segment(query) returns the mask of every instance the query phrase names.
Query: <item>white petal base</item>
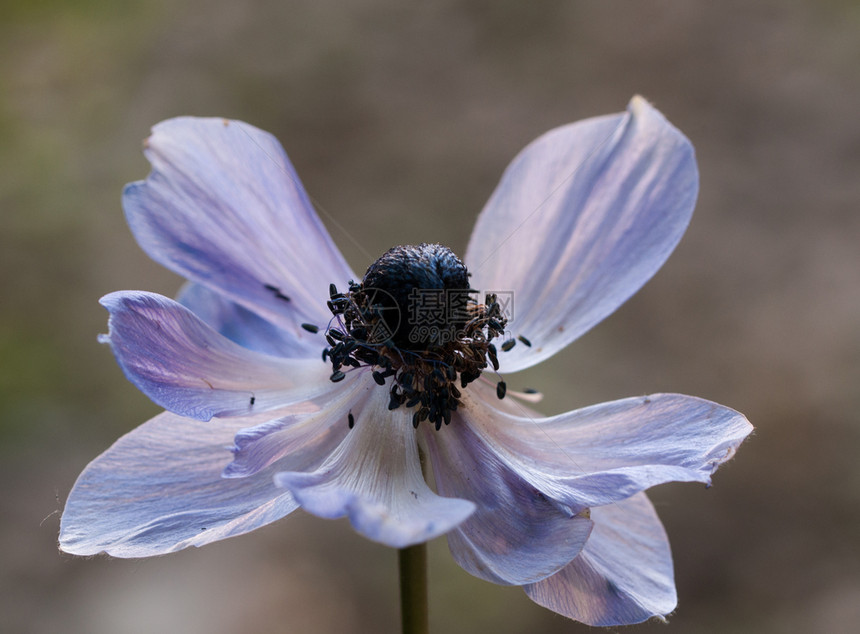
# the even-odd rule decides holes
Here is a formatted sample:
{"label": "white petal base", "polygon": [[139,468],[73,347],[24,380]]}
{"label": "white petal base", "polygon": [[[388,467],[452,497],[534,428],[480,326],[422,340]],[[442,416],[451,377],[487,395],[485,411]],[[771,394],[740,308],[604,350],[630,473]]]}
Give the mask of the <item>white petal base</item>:
{"label": "white petal base", "polygon": [[304,510],[324,518],[348,517],[356,530],[374,541],[400,548],[429,540],[447,532],[467,518],[475,509],[474,504],[465,500],[439,497],[426,485],[421,469],[415,433],[411,421],[411,413],[402,408],[392,412],[387,410],[388,394],[385,390],[373,389],[364,403],[354,408],[355,426],[344,441],[318,469],[310,473],[282,472],[275,476],[275,483],[289,490]]}

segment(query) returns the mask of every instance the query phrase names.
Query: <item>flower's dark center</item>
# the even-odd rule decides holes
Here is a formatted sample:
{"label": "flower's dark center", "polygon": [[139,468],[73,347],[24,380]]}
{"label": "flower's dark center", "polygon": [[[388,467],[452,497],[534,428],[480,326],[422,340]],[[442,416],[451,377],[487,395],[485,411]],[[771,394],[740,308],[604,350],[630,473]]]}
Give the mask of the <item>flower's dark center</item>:
{"label": "flower's dark center", "polygon": [[[323,350],[323,358],[332,361],[332,381],[341,381],[349,368],[372,367],[374,381],[383,386],[391,376],[389,410],[403,406],[414,409],[413,426],[427,419],[438,429],[451,421],[451,414],[459,405],[462,389],[479,377],[489,363],[498,371],[497,351],[491,340],[502,335],[507,322],[494,294],[488,294],[480,304],[474,296],[479,292],[469,288],[469,274],[465,266],[449,248],[436,244],[393,247],[369,267],[361,283],[350,282],[348,291],[341,293],[332,283],[328,305],[333,316],[325,335],[330,348]],[[506,391],[501,381],[497,391],[501,399]]]}

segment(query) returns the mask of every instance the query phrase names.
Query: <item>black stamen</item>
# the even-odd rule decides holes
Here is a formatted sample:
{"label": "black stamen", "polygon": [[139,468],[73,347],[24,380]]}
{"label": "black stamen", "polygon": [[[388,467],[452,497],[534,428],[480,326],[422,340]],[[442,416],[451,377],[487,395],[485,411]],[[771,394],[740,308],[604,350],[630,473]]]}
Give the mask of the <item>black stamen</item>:
{"label": "black stamen", "polygon": [[391,410],[397,409],[401,404],[401,402],[397,394],[396,395],[393,391],[390,395],[390,400],[388,405],[388,409]]}
{"label": "black stamen", "polygon": [[487,354],[493,366],[494,371],[498,371],[499,367],[499,364],[495,344],[489,343],[487,349]]}
{"label": "black stamen", "polygon": [[498,399],[504,399],[506,392],[506,383],[503,381],[499,381],[497,385],[496,392]]}
{"label": "black stamen", "polygon": [[531,342],[525,337],[521,335],[518,335],[518,339],[522,342],[528,347],[531,347]]}
{"label": "black stamen", "polygon": [[[335,284],[330,284],[327,305],[333,317],[325,331],[327,345],[322,358],[331,362],[333,372],[330,379],[335,382],[344,380],[346,368],[368,368],[377,385],[384,386],[388,377],[394,377],[389,386],[389,409],[414,408],[412,419],[415,426],[428,419],[436,429],[449,424],[460,403],[460,389],[479,378],[489,364],[498,371],[499,365],[496,348],[490,341],[504,336],[507,321],[495,294],[488,294],[482,304],[472,297],[466,267],[450,250],[440,245],[423,245],[392,248],[369,268],[361,283],[349,280],[347,292],[339,293]],[[496,391],[504,393],[503,383]],[[513,340],[504,345],[513,346]]]}
{"label": "black stamen", "polygon": [[516,344],[516,340],[512,339],[509,339],[503,343],[501,347],[504,352],[510,351]]}
{"label": "black stamen", "polygon": [[302,323],[301,326],[302,328],[311,333],[317,333],[320,329],[315,325],[307,323]]}
{"label": "black stamen", "polygon": [[290,301],[290,298],[286,295],[282,293],[280,289],[276,286],[269,284],[264,284],[264,288],[269,291],[273,293],[276,298],[286,301]]}
{"label": "black stamen", "polygon": [[348,425],[349,429],[353,429],[355,422],[354,417],[351,411],[349,411],[348,416]]}

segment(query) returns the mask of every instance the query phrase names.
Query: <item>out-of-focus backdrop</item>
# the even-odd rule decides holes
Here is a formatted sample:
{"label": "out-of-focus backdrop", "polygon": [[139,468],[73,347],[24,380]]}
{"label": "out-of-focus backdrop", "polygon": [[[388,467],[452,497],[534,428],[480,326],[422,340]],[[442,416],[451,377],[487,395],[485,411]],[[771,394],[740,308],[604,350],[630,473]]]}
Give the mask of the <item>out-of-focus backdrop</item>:
{"label": "out-of-focus backdrop", "polygon": [[[691,227],[677,250],[653,281],[609,319],[535,372],[507,378],[511,387],[535,386],[547,394],[542,410],[552,413],[629,395],[672,390],[702,396],[744,411],[758,430],[715,478],[715,486],[666,485],[651,492],[673,544],[680,605],[669,626],[646,624],[636,632],[855,632],[860,615],[860,4],[847,0],[678,3],[460,0],[408,4],[391,0],[288,2],[269,0],[5,1],[0,9],[0,582],[0,631],[78,633],[388,632],[397,630],[396,552],[356,536],[347,525],[297,514],[253,534],[157,559],[132,561],[67,556],[56,550],[59,512],[80,469],[119,436],[159,411],[124,380],[108,349],[95,341],[107,322],[97,298],[112,290],[138,288],[174,295],[181,280],[148,260],[125,227],[119,200],[122,185],[149,172],[139,148],[151,125],[176,114],[217,115],[243,119],[278,135],[356,272],[393,244],[438,240],[462,254],[474,219],[514,153],[539,134],[568,121],[622,110],[635,92],[652,100],[695,143],[701,172],[701,194]],[[433,632],[579,632],[587,629],[532,604],[521,591],[476,580],[454,565],[442,538],[430,546],[431,610]]]}

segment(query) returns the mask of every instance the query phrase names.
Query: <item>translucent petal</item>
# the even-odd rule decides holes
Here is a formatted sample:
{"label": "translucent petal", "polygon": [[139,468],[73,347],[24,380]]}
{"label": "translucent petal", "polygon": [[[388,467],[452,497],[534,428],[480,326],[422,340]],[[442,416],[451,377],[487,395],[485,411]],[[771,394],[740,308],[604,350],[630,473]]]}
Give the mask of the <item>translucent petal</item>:
{"label": "translucent petal", "polygon": [[506,407],[521,407],[523,416],[516,416],[492,407],[477,390],[469,390],[460,413],[484,444],[524,480],[548,497],[570,509],[572,513],[622,500],[655,485],[671,481],[698,481],[708,483],[719,465],[730,458],[753,427],[740,413],[712,402],[677,394],[659,394],[604,403],[547,418],[535,417],[513,400]]}
{"label": "translucent petal", "polygon": [[[319,358],[322,347],[326,345],[321,334],[313,334],[304,330],[287,332],[256,314],[216,292],[200,284],[188,282],[181,290],[176,301],[189,309],[210,326],[224,336],[245,348],[271,355],[295,358]],[[292,314],[294,322],[300,322],[301,317],[289,303],[285,303],[283,310],[287,314]]]}
{"label": "translucent petal", "polygon": [[153,167],[148,179],[127,185],[122,199],[130,227],[142,248],[156,261],[187,278],[214,289],[285,330],[300,335],[300,322],[318,323],[331,317],[326,309],[329,282],[341,286],[354,276],[317,216],[286,154],[273,136],[247,124],[223,119],[183,117],[158,123],[144,145],[144,152]]}
{"label": "translucent petal", "polygon": [[182,416],[206,420],[214,416],[239,416],[313,399],[336,388],[328,379],[331,371],[321,359],[289,359],[266,355],[243,348],[217,333],[187,309],[174,301],[153,293],[125,291],[106,295],[100,302],[110,311],[109,334],[101,338],[109,344],[128,379],[159,405]]}
{"label": "translucent petal", "polygon": [[[351,372],[327,398],[323,407],[315,411],[295,411],[284,417],[265,421],[258,425],[242,429],[235,436],[233,449],[234,459],[224,470],[225,477],[248,477],[278,461],[278,469],[307,469],[310,464],[317,466],[335,450],[349,432],[349,416],[353,409],[358,410],[358,406],[369,386],[377,387],[369,372]],[[303,454],[310,454],[315,458],[309,461]]]}
{"label": "translucent petal", "polygon": [[324,518],[348,517],[356,531],[375,541],[397,548],[423,542],[445,533],[468,517],[474,510],[474,504],[464,500],[439,497],[426,484],[422,475],[411,412],[403,408],[387,411],[388,394],[385,390],[373,389],[364,401],[354,405],[355,426],[343,442],[317,470],[309,472],[280,472],[275,477],[276,483],[290,490],[304,510]]}
{"label": "translucent petal", "polygon": [[221,473],[231,457],[229,447],[238,427],[252,423],[241,419],[198,421],[164,412],[121,438],[82,472],[68,498],[61,521],[60,548],[66,552],[79,555],[91,555],[103,552],[123,558],[152,556],[212,542],[248,532],[283,517],[298,506],[290,494],[273,483],[273,469],[259,471],[253,478],[223,479]]}
{"label": "translucent petal", "polygon": [[455,414],[451,424],[437,432],[428,425],[422,430],[432,464],[438,492],[443,495],[471,500],[476,504],[476,512],[448,534],[449,547],[456,561],[469,573],[497,584],[520,585],[538,580],[556,572],[578,555],[591,531],[592,523],[587,517],[577,516],[547,497],[512,469],[478,437],[459,415]]}
{"label": "translucent petal", "polygon": [[533,601],[558,613],[593,626],[607,626],[639,623],[653,617],[662,617],[675,609],[677,602],[671,553],[667,537],[660,521],[645,494],[641,493],[624,501],[593,509],[594,530],[581,554],[565,568],[551,577],[524,587],[525,591]]}
{"label": "translucent petal", "polygon": [[690,220],[698,190],[698,175],[693,149],[688,140],[641,97],[635,97],[624,114],[588,119],[550,131],[529,145],[514,159],[478,219],[465,256],[474,289],[497,292],[509,311],[509,331],[526,337],[533,345],[517,345],[509,352],[499,354],[502,372],[509,372],[529,367],[554,354],[615,310],[655,274],[678,243]]}

